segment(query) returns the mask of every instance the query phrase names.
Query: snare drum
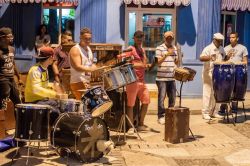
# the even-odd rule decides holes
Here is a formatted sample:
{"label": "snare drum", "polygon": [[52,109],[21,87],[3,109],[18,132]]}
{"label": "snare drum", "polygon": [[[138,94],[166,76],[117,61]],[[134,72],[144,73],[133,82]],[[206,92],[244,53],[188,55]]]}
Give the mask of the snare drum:
{"label": "snare drum", "polygon": [[59,100],[59,108],[61,113],[68,112],[77,112],[75,113],[79,112],[80,108],[81,101],[73,99],[65,99],[63,100]]}
{"label": "snare drum", "polygon": [[105,90],[104,90],[99,86],[95,87],[94,87],[86,92],[82,98],[82,100],[83,104],[87,106],[87,112],[88,110],[93,117],[97,117],[103,114],[107,111],[112,107],[113,103],[110,99],[108,95],[106,94]]}
{"label": "snare drum", "polygon": [[137,81],[137,77],[133,68],[133,65],[131,64],[126,64],[122,66],[121,65],[120,70],[125,79],[126,85],[130,84]]}
{"label": "snare drum", "polygon": [[105,72],[104,75],[104,84],[105,90],[109,91],[112,90],[117,89],[121,87],[126,85],[126,78],[125,80],[124,76],[121,71],[119,66],[114,68],[113,68],[110,70]]}
{"label": "snare drum", "polygon": [[16,122],[15,139],[17,140],[21,140],[26,141],[31,140],[35,141],[36,140],[46,140],[48,139],[49,119],[50,106],[48,105],[28,104],[18,104],[15,106]]}
{"label": "snare drum", "polygon": [[54,128],[52,134],[51,142],[54,147],[62,150],[65,148],[67,149],[81,161],[86,162],[92,162],[97,160],[103,156],[103,152],[99,151],[97,147],[97,142],[100,140],[105,140],[105,141],[109,140],[109,132],[106,123],[102,119],[98,117],[90,118],[72,113],[65,113],[61,114],[55,123]]}
{"label": "snare drum", "polygon": [[240,64],[235,64],[235,84],[233,94],[233,99],[236,100],[243,100],[245,96],[247,88],[247,65],[242,63]]}
{"label": "snare drum", "polygon": [[216,102],[226,102],[230,101],[231,96],[234,88],[235,78],[235,71],[234,66],[233,64],[219,63],[214,63],[214,66],[212,78],[213,84],[214,94]]}
{"label": "snare drum", "polygon": [[174,73],[174,78],[179,81],[185,82],[188,81],[189,75],[189,71],[187,69],[181,68],[175,68]]}

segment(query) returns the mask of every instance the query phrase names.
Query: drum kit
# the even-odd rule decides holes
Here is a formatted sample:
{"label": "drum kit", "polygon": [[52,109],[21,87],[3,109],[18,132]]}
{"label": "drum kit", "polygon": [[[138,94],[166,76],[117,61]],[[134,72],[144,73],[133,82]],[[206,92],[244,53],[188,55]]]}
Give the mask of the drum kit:
{"label": "drum kit", "polygon": [[[243,103],[246,92],[247,86],[247,65],[244,63],[238,63],[234,64],[230,62],[223,62],[219,63],[215,63],[214,66],[213,74],[212,79],[213,83],[214,95],[215,96],[216,104],[218,103],[230,105],[227,107],[231,109],[230,104],[231,101],[237,101],[235,102],[242,101]],[[227,121],[229,122],[228,114],[228,110],[226,111],[227,117]],[[243,109],[244,113],[246,118],[245,110]]]}
{"label": "drum kit", "polygon": [[[124,65],[114,67],[103,73],[104,87],[99,86],[95,86],[89,89],[82,90],[84,93],[80,101],[73,99],[62,99],[58,100],[58,107],[60,111],[59,117],[53,123],[52,128],[50,125],[50,118],[51,106],[47,105],[29,104],[18,104],[15,106],[16,124],[15,138],[17,141],[17,147],[19,141],[28,142],[28,157],[26,163],[28,165],[29,151],[31,142],[38,142],[39,146],[41,142],[50,142],[52,148],[62,156],[65,151],[69,155],[73,155],[82,162],[92,162],[97,160],[103,156],[104,152],[111,149],[114,144],[109,143],[109,131],[105,121],[100,117],[111,108],[113,104],[106,92],[107,91],[116,90],[136,81],[136,76],[132,64],[122,64]],[[124,117],[125,115],[125,107],[124,105]],[[18,149],[16,153],[18,153]]]}

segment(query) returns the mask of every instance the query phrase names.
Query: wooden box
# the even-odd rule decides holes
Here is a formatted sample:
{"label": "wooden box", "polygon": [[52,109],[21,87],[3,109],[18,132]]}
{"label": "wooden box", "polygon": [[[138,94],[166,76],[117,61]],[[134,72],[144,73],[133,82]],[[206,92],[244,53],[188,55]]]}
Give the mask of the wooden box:
{"label": "wooden box", "polygon": [[189,135],[189,125],[190,113],[189,108],[183,107],[170,107],[172,108],[167,108],[165,114],[165,141],[172,143],[179,143],[184,142],[188,139]]}

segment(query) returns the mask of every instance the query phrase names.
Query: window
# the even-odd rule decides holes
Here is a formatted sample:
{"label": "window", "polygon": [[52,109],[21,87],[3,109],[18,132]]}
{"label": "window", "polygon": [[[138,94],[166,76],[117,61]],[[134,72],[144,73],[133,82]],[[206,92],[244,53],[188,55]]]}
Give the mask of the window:
{"label": "window", "polygon": [[67,30],[71,31],[74,37],[74,27],[75,21],[74,23],[75,17],[75,6],[71,4],[70,6],[68,3],[48,3],[50,4],[45,3],[44,5],[43,3],[42,18],[42,23],[46,25],[47,25],[49,35],[51,36],[51,44],[56,44],[60,43],[60,37],[63,32]]}
{"label": "window", "polygon": [[236,12],[222,11],[221,18],[220,30],[225,37],[224,44],[225,47],[227,45],[230,44],[230,33],[236,31],[236,27],[237,17]]}

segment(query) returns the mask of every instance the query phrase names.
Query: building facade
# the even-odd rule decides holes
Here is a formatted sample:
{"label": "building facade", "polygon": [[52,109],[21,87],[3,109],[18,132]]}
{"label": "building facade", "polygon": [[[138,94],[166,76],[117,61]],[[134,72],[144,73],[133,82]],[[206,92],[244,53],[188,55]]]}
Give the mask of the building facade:
{"label": "building facade", "polygon": [[[93,35],[93,42],[122,44],[125,48],[133,43],[132,37],[135,30],[143,30],[145,34],[145,42],[144,44],[150,64],[154,59],[156,46],[162,43],[163,39],[162,35],[164,31],[171,30],[176,34],[175,41],[183,54],[182,64],[197,71],[194,81],[183,84],[183,96],[202,96],[202,80],[201,75],[203,63],[198,60],[202,49],[211,42],[213,34],[217,32],[223,33],[226,37],[224,45],[228,45],[230,32],[237,31],[240,37],[240,43],[246,46],[250,51],[250,0],[244,0],[239,1],[231,0],[135,0],[80,0],[70,4],[50,3],[52,2],[42,3],[30,3],[26,4],[12,3],[9,4],[3,3],[0,12],[0,26],[9,26],[13,28],[15,35],[15,45],[17,52],[17,57],[19,68],[23,71],[27,71],[34,61],[31,57],[34,52],[34,44],[36,32],[41,23],[47,24],[52,40],[53,45],[60,41],[60,34],[65,30],[70,30],[73,32],[75,41],[79,41],[80,28],[84,27],[88,27],[92,29]],[[147,73],[146,80],[148,84],[154,84],[155,80],[156,68]],[[250,87],[250,83],[248,83],[248,90]]]}

